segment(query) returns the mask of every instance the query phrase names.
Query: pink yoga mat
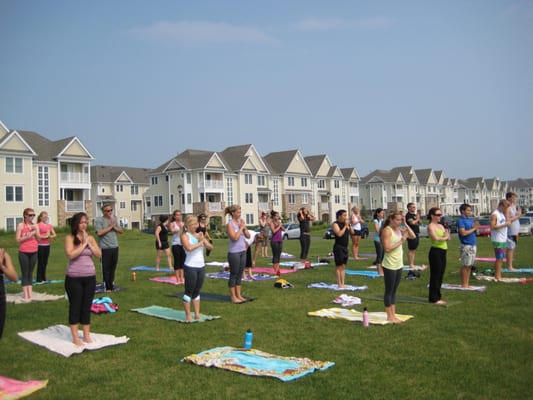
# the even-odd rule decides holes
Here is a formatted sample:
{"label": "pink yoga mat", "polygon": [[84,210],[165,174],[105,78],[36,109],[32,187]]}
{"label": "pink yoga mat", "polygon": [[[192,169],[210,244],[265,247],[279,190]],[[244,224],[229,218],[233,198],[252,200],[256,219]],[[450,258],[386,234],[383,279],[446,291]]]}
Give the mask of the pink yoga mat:
{"label": "pink yoga mat", "polygon": [[182,284],[181,282],[178,284],[175,276],[165,276],[161,277],[153,277],[149,279],[152,281],[176,285],[181,285]]}
{"label": "pink yoga mat", "polygon": [[[494,262],[496,261],[494,257],[477,257],[476,256],[475,261],[490,262]],[[504,262],[508,261],[504,258],[503,261]]]}
{"label": "pink yoga mat", "polygon": [[[260,273],[275,274],[274,270],[275,269],[271,268],[256,267],[252,269],[253,274],[254,273]],[[280,269],[280,273],[282,274],[286,274],[296,272],[296,270],[290,269]]]}

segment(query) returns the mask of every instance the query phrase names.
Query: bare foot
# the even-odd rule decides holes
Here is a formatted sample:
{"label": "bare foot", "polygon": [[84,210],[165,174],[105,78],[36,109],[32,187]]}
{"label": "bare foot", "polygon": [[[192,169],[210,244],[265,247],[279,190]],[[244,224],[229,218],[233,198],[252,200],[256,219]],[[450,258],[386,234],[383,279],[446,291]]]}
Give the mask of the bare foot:
{"label": "bare foot", "polygon": [[447,302],[443,300],[439,300],[433,304],[443,306],[447,305]]}
{"label": "bare foot", "polygon": [[83,342],[81,340],[77,339],[78,340],[73,340],[73,344],[75,344],[77,346],[83,346]]}
{"label": "bare foot", "polygon": [[515,271],[518,269],[513,268],[515,267],[510,266],[509,265],[507,269],[510,271]]}
{"label": "bare foot", "polygon": [[199,314],[195,314],[194,319],[199,320],[200,319],[200,315]]}

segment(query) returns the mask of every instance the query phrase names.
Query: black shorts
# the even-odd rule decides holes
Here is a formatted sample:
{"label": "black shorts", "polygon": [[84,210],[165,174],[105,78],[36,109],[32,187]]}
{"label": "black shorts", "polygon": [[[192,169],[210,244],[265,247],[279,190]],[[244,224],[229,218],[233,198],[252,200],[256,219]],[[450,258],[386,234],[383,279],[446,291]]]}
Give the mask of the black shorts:
{"label": "black shorts", "polygon": [[407,238],[408,250],[415,250],[418,248],[419,242],[419,237],[417,233],[415,239],[411,239]]}
{"label": "black shorts", "polygon": [[352,236],[362,236],[362,231],[360,230],[354,230],[354,234],[353,232]]}

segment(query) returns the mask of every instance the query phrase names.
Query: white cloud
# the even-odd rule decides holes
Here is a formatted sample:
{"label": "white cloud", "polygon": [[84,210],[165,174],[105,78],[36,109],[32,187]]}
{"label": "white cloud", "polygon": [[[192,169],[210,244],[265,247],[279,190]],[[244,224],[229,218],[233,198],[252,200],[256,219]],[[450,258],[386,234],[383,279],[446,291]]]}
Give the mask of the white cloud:
{"label": "white cloud", "polygon": [[371,17],[356,19],[328,18],[313,17],[300,20],[293,24],[294,27],[299,30],[314,31],[334,30],[353,29],[381,29],[386,28],[391,25],[392,20],[386,17]]}
{"label": "white cloud", "polygon": [[178,21],[174,22],[164,21],[160,21],[148,26],[129,30],[134,34],[149,38],[168,41],[180,44],[203,43],[203,44],[214,43],[254,43],[267,44],[278,43],[277,39],[257,29],[220,22],[198,21]]}

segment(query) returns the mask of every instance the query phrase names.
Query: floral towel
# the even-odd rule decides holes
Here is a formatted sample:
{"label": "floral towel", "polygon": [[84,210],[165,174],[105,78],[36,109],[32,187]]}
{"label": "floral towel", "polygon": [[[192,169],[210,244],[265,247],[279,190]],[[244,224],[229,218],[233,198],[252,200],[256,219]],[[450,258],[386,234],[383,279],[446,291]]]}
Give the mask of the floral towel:
{"label": "floral towel", "polygon": [[[354,322],[362,322],[363,318],[363,313],[353,309],[345,309],[339,308],[333,307],[335,308],[323,309],[308,313],[309,316],[314,316],[335,319],[342,319]],[[370,324],[386,325],[393,322],[387,320],[387,316],[385,312],[369,312],[369,320]],[[396,317],[403,321],[413,318],[415,317],[411,315],[406,315],[396,314]]]}
{"label": "floral towel", "polygon": [[283,381],[291,381],[318,370],[326,370],[335,364],[329,361],[314,361],[307,358],[287,357],[270,354],[259,350],[254,349],[246,350],[227,346],[215,348],[196,354],[190,355],[182,359],[182,362],[192,363],[202,366],[219,368],[241,373],[246,375],[271,377],[279,379]]}
{"label": "floral towel", "polygon": [[0,376],[0,399],[4,400],[19,399],[30,395],[38,390],[45,388],[49,380],[21,381],[20,381],[2,376]]}

